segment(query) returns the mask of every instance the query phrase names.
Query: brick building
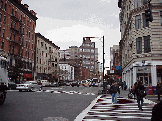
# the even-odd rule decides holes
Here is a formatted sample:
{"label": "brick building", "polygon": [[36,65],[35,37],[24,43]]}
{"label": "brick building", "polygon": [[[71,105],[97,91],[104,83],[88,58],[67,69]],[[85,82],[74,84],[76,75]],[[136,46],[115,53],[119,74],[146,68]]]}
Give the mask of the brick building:
{"label": "brick building", "polygon": [[9,61],[9,77],[17,82],[24,79],[28,80],[33,78],[34,66],[34,60],[35,40],[35,31],[37,16],[36,18],[36,13],[32,10],[28,10],[29,5],[25,4],[21,4],[21,0],[0,0],[0,38],[1,50],[7,58]]}

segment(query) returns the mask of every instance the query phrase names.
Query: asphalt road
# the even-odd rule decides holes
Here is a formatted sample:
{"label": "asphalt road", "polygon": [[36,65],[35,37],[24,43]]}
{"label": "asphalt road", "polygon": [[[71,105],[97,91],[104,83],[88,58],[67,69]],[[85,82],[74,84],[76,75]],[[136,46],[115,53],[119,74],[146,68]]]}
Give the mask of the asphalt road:
{"label": "asphalt road", "polygon": [[[88,94],[88,95],[81,93],[83,94],[71,93],[53,93],[44,91],[40,92],[20,92],[13,90],[15,91],[8,91],[6,100],[4,104],[0,106],[0,120],[3,121],[43,121],[43,119],[50,117],[60,117],[68,119],[70,121],[74,121],[74,120],[86,107],[90,105],[90,104],[96,97],[96,95],[92,95]],[[65,92],[74,91],[78,92],[79,90],[83,90],[82,91],[86,89],[85,87],[61,87],[57,88],[51,87],[46,87],[42,89],[45,90],[61,90]]]}
{"label": "asphalt road", "polygon": [[[50,121],[55,121],[56,117],[62,118],[64,119],[68,119],[68,121],[74,121],[78,116],[77,121],[81,121],[84,117],[84,120],[89,119],[97,119],[98,116],[105,116],[103,112],[103,114],[95,110],[101,110],[102,113],[104,107],[97,102],[95,102],[96,99],[102,102],[103,101],[105,100],[104,105],[111,109],[111,95],[107,93],[106,97],[100,97],[96,94],[98,94],[98,90],[102,90],[102,87],[82,87],[84,86],[76,87],[64,86],[62,87],[43,87],[42,91],[32,92],[19,92],[15,90],[8,91],[6,100],[4,104],[0,106],[0,121]],[[157,97],[155,96],[151,96],[147,96],[148,101],[146,100],[145,104],[146,112],[141,112],[138,111],[136,101],[132,101],[135,102],[130,104],[132,105],[123,104],[125,105],[123,110],[128,111],[129,109],[132,111],[130,108],[135,108],[134,111],[133,113],[128,114],[127,118],[122,117],[123,113],[116,113],[114,109],[110,112],[106,112],[106,114],[111,116],[104,118],[107,119],[117,119],[121,121],[130,121],[139,119],[137,116],[141,113],[144,117],[148,117],[148,119],[141,119],[140,120],[150,120],[151,112],[150,112],[152,108],[153,105],[148,102],[149,100],[155,102],[156,104],[157,102]],[[121,94],[120,95],[118,94],[119,97],[124,97],[121,99],[123,99],[127,98],[128,92],[128,90],[121,90]],[[95,105],[98,109],[93,109]],[[113,118],[111,118],[112,114],[115,115]],[[94,116],[90,116],[92,112]],[[50,119],[51,116],[51,120],[46,119]],[[58,121],[62,121],[64,120],[60,120]],[[106,105],[105,104],[106,101]]]}

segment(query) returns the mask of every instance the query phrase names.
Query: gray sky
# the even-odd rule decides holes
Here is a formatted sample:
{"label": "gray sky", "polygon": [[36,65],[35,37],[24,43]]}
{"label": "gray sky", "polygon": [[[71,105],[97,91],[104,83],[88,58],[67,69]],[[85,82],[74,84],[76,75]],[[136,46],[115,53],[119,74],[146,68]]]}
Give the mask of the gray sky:
{"label": "gray sky", "polygon": [[[22,4],[28,4],[29,6],[29,10],[34,10],[37,14],[38,19],[36,23],[36,32],[38,32],[50,40],[62,49],[68,49],[70,45],[71,46],[78,46],[78,47],[82,44],[83,38],[84,37],[100,37],[104,36],[105,48],[105,66],[109,68],[110,62],[110,48],[114,45],[118,45],[121,37],[120,38],[119,21],[119,13],[120,9],[118,7],[118,0],[22,0]],[[102,37],[99,41],[99,39],[93,39],[92,41],[96,42],[96,47],[99,48],[99,61],[102,62],[102,57],[103,53],[102,48]]]}

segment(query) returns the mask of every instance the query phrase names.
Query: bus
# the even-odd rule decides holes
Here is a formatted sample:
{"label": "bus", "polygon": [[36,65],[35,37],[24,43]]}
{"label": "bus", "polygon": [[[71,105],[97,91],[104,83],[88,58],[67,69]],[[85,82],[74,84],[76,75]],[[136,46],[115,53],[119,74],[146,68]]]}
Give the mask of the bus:
{"label": "bus", "polygon": [[4,102],[6,98],[8,83],[8,67],[7,69],[8,64],[8,60],[5,58],[0,56],[0,104],[1,106]]}

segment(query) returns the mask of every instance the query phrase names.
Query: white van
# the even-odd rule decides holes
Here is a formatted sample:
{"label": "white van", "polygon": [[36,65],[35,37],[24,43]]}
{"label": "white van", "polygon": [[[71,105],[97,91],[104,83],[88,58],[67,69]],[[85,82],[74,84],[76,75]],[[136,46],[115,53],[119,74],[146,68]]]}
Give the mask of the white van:
{"label": "white van", "polygon": [[43,86],[49,86],[50,84],[48,80],[41,80],[42,87]]}

